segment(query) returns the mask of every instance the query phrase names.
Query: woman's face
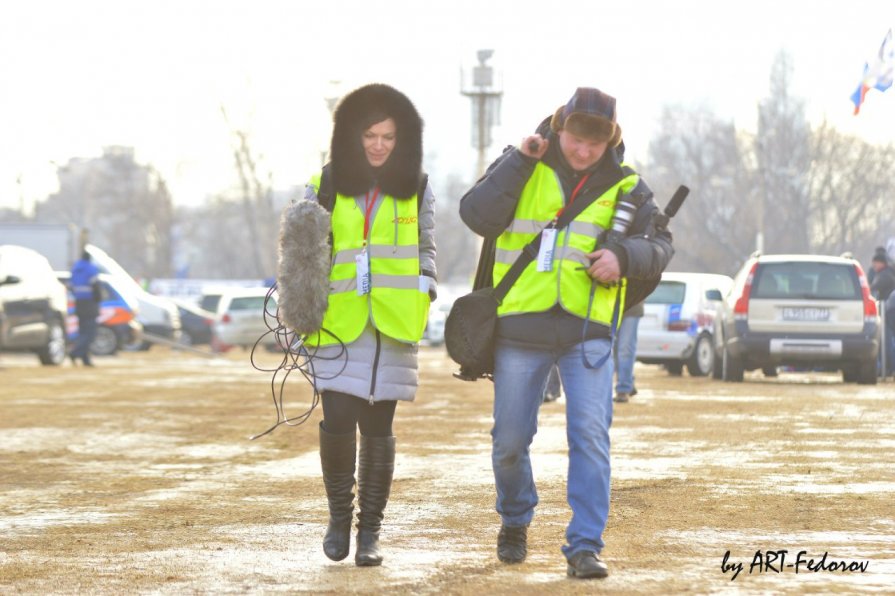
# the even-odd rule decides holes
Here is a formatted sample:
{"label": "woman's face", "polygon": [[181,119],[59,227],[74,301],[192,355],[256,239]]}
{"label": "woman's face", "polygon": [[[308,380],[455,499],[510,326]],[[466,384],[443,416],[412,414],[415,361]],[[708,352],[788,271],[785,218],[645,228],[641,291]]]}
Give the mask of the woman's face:
{"label": "woman's face", "polygon": [[385,164],[394,148],[396,144],[396,126],[395,122],[391,117],[371,126],[362,133],[362,141],[365,154],[369,163],[373,167],[380,167]]}

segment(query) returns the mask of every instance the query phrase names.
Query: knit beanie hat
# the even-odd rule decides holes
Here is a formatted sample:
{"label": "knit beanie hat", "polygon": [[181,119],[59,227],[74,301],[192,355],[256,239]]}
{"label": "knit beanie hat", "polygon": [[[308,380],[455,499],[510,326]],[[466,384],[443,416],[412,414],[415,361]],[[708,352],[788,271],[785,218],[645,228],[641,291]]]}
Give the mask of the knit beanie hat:
{"label": "knit beanie hat", "polygon": [[555,133],[564,129],[577,136],[598,141],[606,141],[610,147],[617,147],[621,141],[621,128],[617,123],[616,102],[615,98],[595,88],[579,87],[567,104],[558,108],[551,120],[551,128]]}

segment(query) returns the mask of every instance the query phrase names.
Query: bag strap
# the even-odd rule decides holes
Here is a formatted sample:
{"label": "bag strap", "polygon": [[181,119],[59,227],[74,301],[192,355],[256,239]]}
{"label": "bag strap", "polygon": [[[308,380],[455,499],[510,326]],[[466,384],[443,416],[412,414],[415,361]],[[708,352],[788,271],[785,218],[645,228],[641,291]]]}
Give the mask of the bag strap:
{"label": "bag strap", "polygon": [[[522,252],[494,289],[494,296],[499,305],[513,285],[521,275],[525,268],[536,258],[539,251],[542,234],[539,233],[532,241],[523,248]],[[614,181],[598,191],[590,194],[589,198],[575,201],[564,209],[556,222],[554,229],[560,230],[569,224],[598,198],[613,186],[618,183],[620,179]],[[630,175],[634,171],[623,165],[623,177]]]}

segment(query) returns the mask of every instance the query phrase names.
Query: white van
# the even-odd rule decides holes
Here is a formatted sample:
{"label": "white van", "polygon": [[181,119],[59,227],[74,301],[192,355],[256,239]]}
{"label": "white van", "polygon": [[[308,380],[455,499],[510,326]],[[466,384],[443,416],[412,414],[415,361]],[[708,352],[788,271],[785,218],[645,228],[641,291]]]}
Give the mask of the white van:
{"label": "white van", "polygon": [[157,336],[175,342],[179,341],[181,333],[181,325],[179,312],[176,304],[169,299],[153,295],[146,291],[113,259],[103,250],[93,245],[88,244],[84,249],[90,254],[92,261],[102,272],[115,277],[121,290],[129,293],[131,298],[139,304],[137,319],[143,326],[144,339],[139,348],[148,349],[150,345],[151,336]]}

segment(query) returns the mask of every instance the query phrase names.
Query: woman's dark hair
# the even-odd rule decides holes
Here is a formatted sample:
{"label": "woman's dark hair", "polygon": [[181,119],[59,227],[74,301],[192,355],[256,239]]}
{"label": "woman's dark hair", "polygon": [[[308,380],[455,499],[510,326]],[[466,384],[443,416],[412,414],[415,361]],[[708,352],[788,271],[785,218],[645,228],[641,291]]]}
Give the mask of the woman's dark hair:
{"label": "woman's dark hair", "polygon": [[374,110],[367,114],[361,119],[360,123],[363,131],[367,130],[374,125],[384,121],[392,116],[381,110]]}
{"label": "woman's dark hair", "polygon": [[[334,187],[337,193],[349,196],[355,196],[367,192],[375,182],[384,193],[399,198],[409,198],[417,194],[422,172],[422,121],[415,107],[404,94],[387,85],[374,83],[360,88],[343,97],[335,111],[330,156]],[[380,167],[374,168],[369,165],[363,148],[362,135],[365,130],[391,117],[395,123],[398,140],[388,160]]]}

